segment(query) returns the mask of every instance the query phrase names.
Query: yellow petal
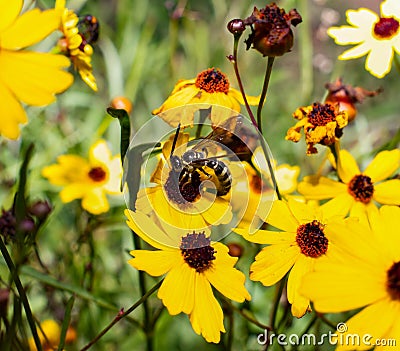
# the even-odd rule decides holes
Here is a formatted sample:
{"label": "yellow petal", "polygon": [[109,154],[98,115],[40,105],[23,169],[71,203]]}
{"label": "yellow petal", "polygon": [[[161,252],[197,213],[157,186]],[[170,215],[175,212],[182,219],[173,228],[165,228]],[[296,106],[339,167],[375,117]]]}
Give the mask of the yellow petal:
{"label": "yellow petal", "polygon": [[87,191],[84,196],[82,200],[82,207],[87,211],[93,214],[98,215],[98,214],[107,212],[109,209],[109,204],[104,191],[102,188],[94,188],[90,191]]}
{"label": "yellow petal", "polygon": [[40,106],[49,104],[55,100],[54,94],[62,92],[72,84],[73,80],[72,75],[60,69],[69,66],[70,62],[66,57],[59,55],[23,51],[19,52],[0,51],[0,65],[2,68],[0,72],[0,79],[16,96],[21,101],[29,105]]}
{"label": "yellow petal", "polygon": [[246,299],[247,300],[251,299],[250,295],[244,286],[245,280],[245,275],[241,272],[233,267],[236,261],[236,259],[228,255],[228,248],[224,245],[220,243],[216,243],[212,245],[216,249],[215,258],[212,268],[205,271],[204,274],[210,283],[222,294],[230,299],[238,302],[242,302]]}
{"label": "yellow petal", "polygon": [[340,150],[337,168],[337,170],[340,178],[344,183],[348,184],[353,177],[361,173],[359,168],[353,156],[346,150]]}
{"label": "yellow petal", "polygon": [[128,209],[124,212],[127,219],[127,223],[130,228],[145,241],[150,245],[156,248],[163,250],[167,250],[171,248],[179,247],[180,242],[173,238],[169,237],[167,233],[163,232],[149,217],[144,214],[140,212],[134,212]]}
{"label": "yellow petal", "polygon": [[[393,325],[399,324],[398,317],[400,310],[398,301],[391,301],[388,299],[384,299],[367,307],[355,315],[346,322],[347,332],[341,334],[337,341],[354,340],[350,335],[359,335],[361,339],[360,345],[353,345],[349,342],[338,346],[336,350],[344,351],[345,350],[369,350],[376,341],[376,339],[382,339],[388,335]],[[362,336],[369,335],[372,337],[363,340]],[[363,343],[364,340],[370,342],[370,345]],[[387,346],[384,350],[390,350],[391,346]]]}
{"label": "yellow petal", "polygon": [[290,269],[300,255],[300,249],[295,243],[291,246],[285,244],[276,244],[263,248],[261,252],[257,254],[255,261],[250,268],[250,279],[256,281],[261,281],[262,284],[266,286],[272,286],[282,278]]}
{"label": "yellow petal", "polygon": [[393,179],[381,183],[374,186],[374,190],[373,199],[381,204],[394,205],[400,205],[400,179]]}
{"label": "yellow petal", "polygon": [[2,32],[14,22],[17,18],[22,9],[23,5],[23,0],[15,0],[11,1],[5,0],[0,0],[0,9],[1,7],[0,16],[0,37],[2,36]]}
{"label": "yellow petal", "polygon": [[230,222],[233,216],[231,208],[228,202],[225,200],[217,197],[210,207],[206,211],[201,211],[201,215],[205,220],[208,223],[212,225],[225,224]]}
{"label": "yellow petal", "polygon": [[58,163],[42,168],[42,175],[47,178],[52,184],[57,185],[67,185],[73,183],[83,183],[88,182],[88,173],[90,169],[88,162],[83,158],[79,156],[75,155],[62,155],[57,158]]}
{"label": "yellow petal", "polygon": [[299,288],[303,278],[305,274],[311,272],[314,266],[314,259],[307,257],[301,254],[298,259],[292,268],[289,274],[287,286],[287,295],[288,300],[292,305],[292,313],[294,317],[301,318],[310,308],[310,303],[309,299],[300,294]]}
{"label": "yellow petal", "polygon": [[289,244],[295,241],[295,232],[283,232],[273,231],[259,230],[253,233],[249,231],[249,229],[234,228],[233,231],[238,234],[243,236],[244,239],[251,242],[261,244],[281,244],[285,243]]}
{"label": "yellow petal", "polygon": [[[317,213],[316,208],[312,205],[300,202],[292,198],[289,198],[288,203],[289,208],[292,214],[296,219],[298,223],[297,225],[306,223],[310,222],[319,217]],[[297,226],[296,229],[297,231]]]}
{"label": "yellow petal", "polygon": [[190,321],[195,332],[202,335],[207,342],[219,343],[220,339],[220,332],[226,332],[223,323],[223,313],[221,308],[214,296],[210,285],[203,275],[200,274],[197,276],[195,288],[196,294],[196,299],[193,311],[190,315]]}
{"label": "yellow petal", "polygon": [[320,207],[324,215],[325,219],[331,218],[336,216],[343,217],[347,215],[354,204],[356,202],[353,197],[346,192],[338,195],[332,199],[325,203]]}
{"label": "yellow petal", "polygon": [[192,99],[200,90],[193,85],[189,85],[184,88],[169,96],[165,102],[159,108],[152,111],[152,114],[159,115],[167,122],[171,124],[170,122],[176,119],[179,114],[179,110],[174,110],[175,114],[170,116],[166,115],[160,115],[162,113],[169,110],[174,108],[183,106],[190,103]]}
{"label": "yellow petal", "polygon": [[47,10],[43,12],[36,8],[26,12],[19,17],[13,24],[13,25],[4,30],[1,35],[1,44],[2,49],[16,50],[30,46],[42,40],[52,32],[58,29],[61,20],[60,13],[54,9]]}
{"label": "yellow petal", "polygon": [[72,201],[76,199],[80,199],[84,197],[88,190],[88,188],[86,184],[74,183],[73,183],[66,185],[60,192],[60,197],[62,202],[67,203]]}
{"label": "yellow petal", "polygon": [[347,194],[347,185],[342,183],[325,177],[319,176],[306,176],[299,184],[298,191],[308,199],[320,200],[332,198],[336,197],[340,194],[345,193]]}
{"label": "yellow petal", "polygon": [[[244,101],[242,95],[240,91],[234,88],[230,88],[229,92],[228,94],[235,98],[237,100],[238,100],[241,105],[244,105]],[[247,103],[248,101],[249,105],[257,106],[259,104],[260,96],[254,96],[246,95]]]}
{"label": "yellow petal", "polygon": [[363,173],[371,178],[373,183],[389,178],[395,171],[399,169],[400,165],[400,149],[388,151],[383,151],[377,154],[375,157],[367,167]]}
{"label": "yellow petal", "polygon": [[26,113],[18,101],[13,93],[5,86],[0,79],[0,95],[2,99],[2,103],[0,105],[0,134],[8,138],[12,139],[16,139],[20,136],[19,124],[23,124],[27,122],[27,118]]}
{"label": "yellow petal", "polygon": [[299,222],[294,216],[287,202],[279,200],[274,201],[270,212],[265,220],[268,223],[275,227],[284,231],[291,232],[296,232]]}
{"label": "yellow petal", "polygon": [[189,315],[193,310],[194,306],[197,302],[198,291],[195,286],[200,274],[186,264],[180,256],[181,264],[175,264],[173,268],[169,272],[165,278],[158,292],[158,297],[161,299],[171,315],[175,315],[183,312]]}
{"label": "yellow petal", "polygon": [[122,175],[123,172],[122,167],[121,160],[119,155],[117,155],[109,161],[108,166],[109,173],[108,177],[109,176],[108,180],[106,184],[104,184],[104,188],[108,193],[113,194],[121,194],[121,189],[120,191]]}
{"label": "yellow petal", "polygon": [[129,253],[134,257],[128,261],[131,266],[139,270],[145,271],[147,273],[152,276],[160,276],[170,271],[174,265],[178,265],[181,261],[180,252],[176,250],[161,250],[157,251],[139,250],[134,250]]}

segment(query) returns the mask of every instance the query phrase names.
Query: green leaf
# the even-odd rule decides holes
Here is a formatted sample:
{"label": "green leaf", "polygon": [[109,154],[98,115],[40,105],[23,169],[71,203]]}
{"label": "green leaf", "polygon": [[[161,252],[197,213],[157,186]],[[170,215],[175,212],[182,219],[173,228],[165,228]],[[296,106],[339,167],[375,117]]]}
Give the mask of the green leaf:
{"label": "green leaf", "polygon": [[121,135],[120,146],[121,160],[122,166],[124,163],[124,159],[127,151],[129,147],[131,129],[129,116],[127,112],[128,111],[126,111],[122,109],[115,109],[111,107],[107,108],[107,113],[111,116],[118,119],[121,127]]}

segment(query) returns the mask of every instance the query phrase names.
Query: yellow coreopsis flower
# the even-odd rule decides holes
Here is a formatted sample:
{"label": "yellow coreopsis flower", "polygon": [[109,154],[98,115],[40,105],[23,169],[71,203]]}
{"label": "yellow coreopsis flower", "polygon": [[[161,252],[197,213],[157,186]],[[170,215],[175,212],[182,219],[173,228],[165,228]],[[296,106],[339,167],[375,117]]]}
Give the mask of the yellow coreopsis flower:
{"label": "yellow coreopsis flower", "polygon": [[69,66],[69,60],[61,55],[33,52],[24,49],[41,41],[58,28],[60,17],[59,13],[53,9],[42,11],[36,8],[19,15],[23,5],[23,0],[16,0],[10,1],[0,0],[0,96],[1,100],[0,109],[0,135],[16,140],[20,136],[19,124],[27,123],[27,116],[21,103],[34,106],[45,106],[55,101],[55,94],[60,93],[67,89],[73,82],[73,77],[62,69]]}
{"label": "yellow coreopsis flower", "polygon": [[290,271],[287,286],[287,294],[288,300],[292,305],[291,311],[294,316],[300,318],[310,309],[310,300],[300,294],[299,288],[302,277],[308,272],[312,271],[316,261],[320,259],[331,247],[329,236],[335,225],[334,221],[344,216],[343,211],[339,208],[334,208],[317,207],[310,204],[305,204],[289,198],[288,202],[280,200],[274,201],[270,212],[264,221],[282,231],[259,230],[253,234],[247,229],[234,228],[234,232],[240,234],[248,241],[260,244],[269,244],[259,252],[250,268],[250,280],[259,281],[266,286],[271,286],[279,281]]}
{"label": "yellow coreopsis flower", "polygon": [[[322,313],[335,313],[364,308],[344,323],[345,327],[335,340],[338,345],[337,350],[369,350],[375,346],[375,350],[384,350],[397,349],[400,342],[400,239],[399,231],[400,225],[400,207],[383,205],[380,209],[374,209],[369,215],[368,222],[361,222],[350,218],[337,227],[335,231],[331,233],[330,239],[337,245],[315,264],[314,272],[307,274],[304,278],[300,291],[313,302],[315,310]],[[355,340],[354,335],[360,337]],[[358,340],[359,344],[354,342]]]}
{"label": "yellow coreopsis flower", "polygon": [[[158,115],[173,127],[177,127],[179,123],[183,127],[193,125],[194,112],[200,109],[207,109],[211,107],[210,118],[213,125],[219,125],[225,120],[239,113],[244,102],[242,95],[239,91],[231,87],[227,76],[217,68],[210,68],[199,73],[196,78],[192,79],[178,81],[170,95],[164,103],[158,108],[152,111],[153,115]],[[247,100],[250,105],[258,105],[259,101],[259,97],[247,96]],[[183,112],[176,108],[184,106],[186,108]]]}
{"label": "yellow coreopsis flower", "polygon": [[[65,7],[66,0],[56,0],[55,8],[61,15],[60,29],[64,36],[59,41],[58,46],[61,52],[66,54],[71,60],[74,66],[75,70],[77,70],[83,80],[89,87],[95,91],[97,91],[97,87],[96,80],[92,72],[91,58],[93,53],[93,49],[89,42],[87,43],[78,27],[79,19],[75,12]],[[95,17],[90,16],[97,22]]]}
{"label": "yellow coreopsis flower", "polygon": [[307,146],[307,156],[318,152],[314,145],[321,144],[327,146],[332,145],[339,140],[342,135],[342,129],[348,124],[348,117],[347,112],[339,110],[339,105],[328,103],[323,104],[319,103],[313,103],[313,105],[299,108],[293,113],[293,117],[299,120],[294,127],[289,128],[285,139],[295,142],[299,141],[301,137],[300,131],[303,129]]}
{"label": "yellow coreopsis flower", "polygon": [[[60,341],[61,328],[57,322],[53,320],[48,319],[40,323],[40,328],[37,329],[39,337],[43,350],[44,351],[51,351],[57,349],[58,345]],[[66,334],[65,343],[73,343],[76,339],[76,333],[75,328],[69,327]],[[37,351],[37,349],[33,337],[28,340],[29,348],[32,351]]]}
{"label": "yellow coreopsis flower", "polygon": [[347,10],[346,13],[347,20],[350,26],[333,27],[329,28],[328,33],[335,41],[338,45],[345,45],[356,44],[357,46],[346,51],[339,56],[339,60],[346,60],[358,58],[367,55],[365,67],[371,74],[379,78],[383,78],[386,74],[390,72],[394,53],[400,54],[400,8],[398,5],[398,0],[387,0],[380,3],[380,16],[374,12],[365,8],[361,8],[357,10]]}
{"label": "yellow coreopsis flower", "polygon": [[[207,177],[201,172],[194,172],[189,180],[183,182],[178,180],[179,174],[176,173],[170,159],[173,142],[175,135],[171,135],[169,139],[164,143],[162,150],[162,155],[149,181],[156,185],[139,190],[135,206],[137,210],[142,212],[150,216],[154,215],[160,219],[161,225],[173,225],[180,227],[186,223],[190,223],[188,229],[204,230],[210,225],[226,224],[230,222],[232,218],[232,212],[229,202],[226,198],[205,192],[201,192],[201,184]],[[186,146],[189,139],[189,134],[185,133],[179,133],[176,142],[175,148],[173,152],[174,156],[181,157],[186,150]]]}
{"label": "yellow coreopsis flower", "polygon": [[[130,252],[133,257],[129,262],[134,268],[145,271],[152,276],[166,275],[164,280],[158,292],[158,296],[166,307],[171,315],[176,315],[182,312],[189,315],[191,324],[195,332],[202,335],[209,342],[218,343],[220,339],[220,332],[225,332],[223,321],[223,310],[213,294],[211,286],[229,299],[239,302],[252,299],[244,285],[246,275],[234,268],[237,258],[228,255],[228,248],[220,242],[213,242],[202,232],[191,232],[184,236],[178,236],[173,232],[164,232],[148,217],[142,213],[125,210],[128,226],[145,241],[158,250],[154,251],[144,250],[135,250]],[[155,236],[159,240],[154,240]]]}
{"label": "yellow coreopsis flower", "polygon": [[321,200],[332,199],[326,204],[333,207],[340,207],[346,209],[353,216],[362,216],[364,211],[368,211],[376,207],[375,202],[382,204],[396,205],[400,205],[400,179],[388,179],[399,169],[400,163],[400,149],[379,152],[363,172],[361,172],[353,156],[346,150],[341,150],[337,170],[340,182],[323,176],[307,176],[299,184],[298,191],[308,199]]}
{"label": "yellow coreopsis flower", "polygon": [[121,194],[120,188],[122,175],[122,168],[119,154],[113,157],[105,141],[100,140],[91,146],[88,160],[77,155],[62,155],[57,158],[57,164],[47,166],[42,169],[42,175],[47,178],[52,184],[65,187],[60,191],[60,197],[63,203],[67,203],[77,199],[82,199],[82,207],[87,211],[93,214],[99,214],[109,211],[109,204],[105,194],[117,195]]}

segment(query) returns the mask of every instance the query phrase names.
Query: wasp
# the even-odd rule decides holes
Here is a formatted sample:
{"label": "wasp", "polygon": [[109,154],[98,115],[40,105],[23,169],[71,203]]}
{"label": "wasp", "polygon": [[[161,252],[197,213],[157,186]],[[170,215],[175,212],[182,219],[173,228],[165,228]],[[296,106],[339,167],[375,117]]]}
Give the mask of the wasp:
{"label": "wasp", "polygon": [[[207,179],[216,179],[215,183],[217,191],[217,196],[223,196],[229,193],[232,185],[232,176],[227,165],[223,161],[218,158],[223,157],[227,157],[227,155],[209,156],[209,152],[217,153],[218,144],[230,150],[242,161],[250,161],[253,149],[251,141],[257,136],[243,124],[241,117],[237,116],[229,119],[222,125],[214,127],[212,131],[190,150],[188,150],[180,157],[173,154],[180,129],[179,124],[174,138],[171,151],[170,160],[172,171],[177,177],[178,185],[183,197],[187,199],[187,193],[186,189],[192,189],[201,184],[201,174],[205,175]],[[208,168],[213,171],[215,178],[209,172],[204,168]]]}

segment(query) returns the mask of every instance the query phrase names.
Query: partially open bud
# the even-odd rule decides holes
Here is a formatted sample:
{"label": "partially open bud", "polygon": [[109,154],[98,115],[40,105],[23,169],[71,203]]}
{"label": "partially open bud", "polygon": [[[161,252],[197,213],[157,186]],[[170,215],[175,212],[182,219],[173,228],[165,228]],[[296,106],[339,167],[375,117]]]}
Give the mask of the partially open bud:
{"label": "partially open bud", "polygon": [[290,10],[288,14],[286,14],[284,9],[279,8],[274,2],[264,8],[259,10],[255,7],[252,15],[244,20],[244,25],[251,25],[252,31],[249,37],[245,42],[248,50],[251,46],[265,56],[280,56],[290,51],[293,45],[293,33],[291,29],[291,25],[295,26],[303,21],[299,13],[294,9]]}
{"label": "partially open bud", "polygon": [[349,123],[355,119],[357,113],[356,104],[363,102],[366,97],[372,97],[377,95],[382,92],[382,89],[378,89],[374,91],[370,91],[362,88],[363,87],[355,87],[348,85],[343,84],[342,79],[338,78],[335,82],[326,84],[325,87],[328,91],[328,94],[324,102],[337,103],[339,106],[339,111],[347,111]]}
{"label": "partially open bud", "polygon": [[243,254],[243,250],[244,252],[243,246],[237,243],[230,243],[228,244],[227,245],[229,249],[229,250],[228,254],[233,257],[238,257],[240,258]]}
{"label": "partially open bud", "polygon": [[29,213],[34,216],[41,220],[43,220],[49,215],[52,210],[52,208],[49,202],[40,200],[31,205],[29,208]]}
{"label": "partially open bud", "polygon": [[111,105],[110,106],[115,109],[121,109],[125,110],[129,115],[132,111],[132,104],[129,99],[123,96],[117,96],[111,101]]}

